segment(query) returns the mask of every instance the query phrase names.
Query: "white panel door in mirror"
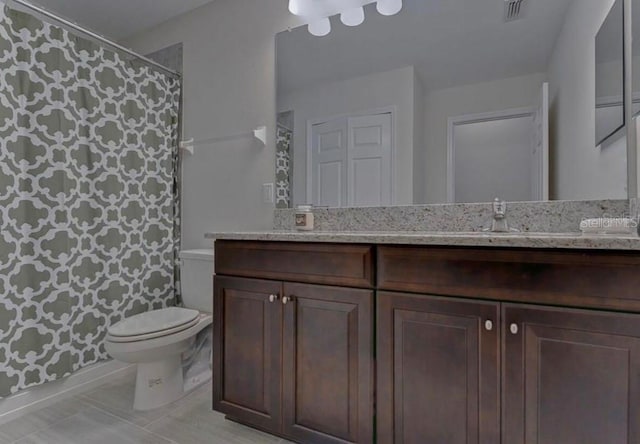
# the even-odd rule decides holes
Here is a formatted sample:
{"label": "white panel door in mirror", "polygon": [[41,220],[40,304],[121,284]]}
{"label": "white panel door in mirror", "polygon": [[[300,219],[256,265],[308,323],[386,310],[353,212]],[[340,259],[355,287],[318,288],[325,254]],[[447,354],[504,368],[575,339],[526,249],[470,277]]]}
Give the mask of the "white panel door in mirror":
{"label": "white panel door in mirror", "polygon": [[392,198],[391,161],[392,157],[391,150],[391,113],[376,115],[348,118],[349,143],[348,148],[348,205],[354,207],[390,205]]}
{"label": "white panel door in mirror", "polygon": [[346,191],[347,135],[347,118],[342,118],[312,126],[312,165],[311,169],[312,191],[312,204],[318,206],[340,207],[346,204]]}
{"label": "white panel door in mirror", "polygon": [[338,207],[351,206],[371,206],[390,205],[392,201],[392,123],[391,113],[351,117],[341,117],[311,126],[311,178],[311,204],[318,206]]}

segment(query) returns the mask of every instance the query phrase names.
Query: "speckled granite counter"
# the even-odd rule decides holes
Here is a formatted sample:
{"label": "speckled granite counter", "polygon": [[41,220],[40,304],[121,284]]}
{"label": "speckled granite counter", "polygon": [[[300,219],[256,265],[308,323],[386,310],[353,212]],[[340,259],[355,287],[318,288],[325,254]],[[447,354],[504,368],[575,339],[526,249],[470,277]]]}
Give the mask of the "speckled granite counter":
{"label": "speckled granite counter", "polygon": [[262,241],[349,243],[452,246],[481,247],[542,248],[573,249],[623,250],[640,250],[640,236],[617,236],[611,235],[601,236],[564,233],[526,233],[504,234],[472,232],[356,232],[320,232],[262,231],[260,232],[232,232],[208,233],[204,236],[208,239]]}
{"label": "speckled granite counter", "polygon": [[[490,225],[493,215],[492,203],[476,203],[472,204],[440,204],[384,207],[332,208],[313,208],[316,230],[330,232],[378,231],[425,232],[477,232]],[[583,219],[603,217],[633,217],[637,215],[637,208],[630,212],[630,202],[626,200],[596,200],[588,201],[507,202],[507,218],[510,226],[523,232],[546,233],[570,233],[579,230],[580,223]],[[295,230],[294,221],[295,209],[275,209],[273,230]]]}

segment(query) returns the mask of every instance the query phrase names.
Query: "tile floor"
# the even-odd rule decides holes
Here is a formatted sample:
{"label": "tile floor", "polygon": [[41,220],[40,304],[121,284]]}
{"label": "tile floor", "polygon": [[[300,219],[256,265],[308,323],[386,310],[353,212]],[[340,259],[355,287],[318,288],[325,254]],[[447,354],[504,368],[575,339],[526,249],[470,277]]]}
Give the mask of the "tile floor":
{"label": "tile floor", "polygon": [[0,425],[0,444],[188,444],[284,444],[289,442],[225,420],[222,415],[211,410],[211,385],[207,384],[171,405],[148,412],[137,412],[132,409],[135,373],[129,372],[118,379],[87,392],[62,401],[7,423]]}

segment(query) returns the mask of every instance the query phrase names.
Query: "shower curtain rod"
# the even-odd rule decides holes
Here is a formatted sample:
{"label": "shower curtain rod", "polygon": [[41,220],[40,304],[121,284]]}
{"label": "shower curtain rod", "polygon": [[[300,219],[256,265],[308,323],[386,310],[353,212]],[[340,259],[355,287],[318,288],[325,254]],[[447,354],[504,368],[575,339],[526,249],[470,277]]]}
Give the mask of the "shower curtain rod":
{"label": "shower curtain rod", "polygon": [[37,5],[31,3],[25,0],[8,0],[7,4],[15,3],[55,21],[80,33],[84,34],[109,46],[136,58],[165,72],[174,77],[181,78],[181,74],[164,66],[117,43],[95,32],[69,20],[59,16]]}

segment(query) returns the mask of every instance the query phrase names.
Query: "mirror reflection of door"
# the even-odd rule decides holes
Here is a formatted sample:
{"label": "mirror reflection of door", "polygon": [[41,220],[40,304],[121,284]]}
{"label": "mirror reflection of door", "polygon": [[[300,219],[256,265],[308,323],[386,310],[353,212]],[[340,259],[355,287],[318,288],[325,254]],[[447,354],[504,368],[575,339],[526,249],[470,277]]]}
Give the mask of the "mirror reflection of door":
{"label": "mirror reflection of door", "polygon": [[309,189],[311,194],[308,198],[309,202],[316,206],[343,207],[382,206],[392,204],[392,113],[377,114],[339,117],[325,122],[310,124],[310,139],[308,149],[311,153],[308,179],[311,185]]}
{"label": "mirror reflection of door", "polygon": [[537,106],[529,109],[509,110],[450,118],[449,127],[449,202],[460,203],[485,202],[498,198],[511,201],[549,200],[548,171],[548,84],[544,83]]}

